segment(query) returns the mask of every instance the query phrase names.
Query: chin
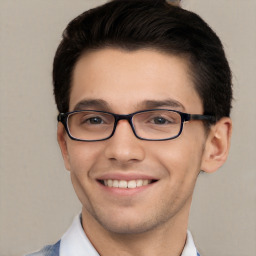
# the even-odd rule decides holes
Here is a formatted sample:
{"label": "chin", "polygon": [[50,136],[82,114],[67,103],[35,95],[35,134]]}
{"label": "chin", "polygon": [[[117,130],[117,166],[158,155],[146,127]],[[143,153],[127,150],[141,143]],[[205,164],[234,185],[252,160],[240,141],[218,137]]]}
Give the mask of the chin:
{"label": "chin", "polygon": [[145,214],[140,218],[136,217],[136,214],[131,215],[127,215],[123,214],[118,216],[119,215],[115,214],[110,217],[105,216],[101,218],[102,217],[95,216],[96,221],[106,230],[109,232],[113,233],[126,235],[133,234],[139,234],[147,232],[153,230],[165,222],[165,221],[154,218],[151,216],[150,218],[146,218]]}
{"label": "chin", "polygon": [[132,234],[139,234],[144,233],[151,230],[152,229],[151,225],[145,225],[145,223],[119,223],[117,222],[113,223],[107,222],[109,223],[101,223],[101,224],[104,228],[106,230],[112,233],[127,235]]}

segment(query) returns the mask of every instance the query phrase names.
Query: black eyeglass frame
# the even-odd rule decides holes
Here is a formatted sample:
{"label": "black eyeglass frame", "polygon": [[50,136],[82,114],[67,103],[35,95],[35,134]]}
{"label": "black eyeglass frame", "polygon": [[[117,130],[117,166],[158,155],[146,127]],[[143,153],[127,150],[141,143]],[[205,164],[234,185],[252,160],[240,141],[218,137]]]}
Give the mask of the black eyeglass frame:
{"label": "black eyeglass frame", "polygon": [[[139,139],[149,141],[162,141],[171,140],[176,138],[179,137],[183,130],[183,126],[184,122],[187,122],[192,120],[196,120],[207,121],[211,123],[215,123],[216,121],[216,117],[212,115],[190,114],[174,110],[166,109],[150,109],[148,110],[144,110],[125,115],[122,115],[104,111],[92,110],[82,110],[63,113],[59,113],[57,117],[57,121],[62,123],[70,139],[78,141],[91,142],[102,141],[106,140],[110,138],[114,135],[117,125],[120,120],[127,120],[129,123],[135,136]],[[179,114],[181,118],[181,121],[179,133],[175,136],[163,139],[148,139],[138,136],[135,130],[135,128],[132,121],[133,116],[139,113],[149,112],[152,111],[169,111],[174,112]],[[114,124],[112,133],[107,137],[102,139],[94,140],[85,140],[74,137],[70,134],[67,122],[68,120],[69,115],[76,114],[74,113],[86,112],[84,111],[88,112],[105,113],[113,116],[115,121]]]}

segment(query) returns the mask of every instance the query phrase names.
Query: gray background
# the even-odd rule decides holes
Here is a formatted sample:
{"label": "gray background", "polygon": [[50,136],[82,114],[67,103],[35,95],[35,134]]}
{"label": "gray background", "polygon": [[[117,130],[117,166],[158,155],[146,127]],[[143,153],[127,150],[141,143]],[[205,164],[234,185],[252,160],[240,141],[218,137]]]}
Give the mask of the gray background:
{"label": "gray background", "polygon": [[[0,169],[0,256],[16,256],[42,247],[43,245],[57,241],[70,224],[73,218],[80,210],[80,205],[71,186],[68,173],[64,167],[56,140],[56,110],[52,94],[51,79],[51,70],[53,55],[60,40],[61,32],[70,20],[85,10],[105,2],[101,0],[54,0],[0,0]],[[234,124],[233,136],[230,156],[226,164],[217,173],[200,175],[195,192],[190,221],[190,227],[198,248],[204,256],[256,256],[256,173],[255,169],[256,147],[256,99],[256,0],[184,0],[183,6],[201,15],[214,29],[223,41],[234,75],[234,86],[235,98],[232,116]]]}

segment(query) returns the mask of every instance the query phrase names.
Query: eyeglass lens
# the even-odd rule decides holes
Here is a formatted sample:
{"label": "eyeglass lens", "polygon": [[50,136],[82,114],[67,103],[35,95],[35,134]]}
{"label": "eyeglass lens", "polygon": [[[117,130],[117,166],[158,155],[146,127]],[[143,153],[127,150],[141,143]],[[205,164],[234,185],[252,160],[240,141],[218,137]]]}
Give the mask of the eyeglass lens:
{"label": "eyeglass lens", "polygon": [[[160,140],[174,137],[178,135],[180,131],[181,123],[181,117],[179,113],[173,111],[163,110],[156,110],[152,111],[148,111],[142,112],[137,113],[133,116],[132,121],[135,132],[138,137],[145,139]],[[70,114],[67,121],[69,132],[71,136],[77,139],[84,140],[101,140],[109,137],[112,133],[114,128],[115,122],[115,117],[109,113],[105,113],[89,111],[83,111]]]}

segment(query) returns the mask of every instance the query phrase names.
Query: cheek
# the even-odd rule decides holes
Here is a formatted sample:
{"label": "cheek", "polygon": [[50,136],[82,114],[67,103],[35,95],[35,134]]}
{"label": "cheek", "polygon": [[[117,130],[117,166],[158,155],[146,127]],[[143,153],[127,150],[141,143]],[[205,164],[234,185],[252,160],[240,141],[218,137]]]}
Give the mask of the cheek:
{"label": "cheek", "polygon": [[91,202],[90,204],[90,199],[92,196],[91,192],[93,191],[93,186],[94,182],[92,173],[94,169],[94,167],[97,163],[100,156],[102,152],[102,147],[95,142],[92,144],[90,143],[73,141],[68,145],[69,160],[70,164],[70,175],[73,186],[76,193],[82,205],[86,206],[90,208]]}
{"label": "cheek", "polygon": [[195,138],[193,139],[186,138],[186,136],[184,136],[171,141],[161,142],[161,147],[159,144],[154,152],[156,152],[155,156],[157,161],[163,165],[168,175],[172,177],[176,177],[176,179],[179,179],[181,183],[185,177],[197,176],[200,170],[200,167],[203,150],[203,142]]}
{"label": "cheek", "polygon": [[94,144],[92,144],[88,142],[84,142],[72,141],[73,142],[68,145],[68,150],[70,165],[70,171],[74,173],[76,173],[76,175],[85,175],[86,172],[89,176],[89,170],[93,168],[93,167],[96,163],[102,151],[102,148],[98,143],[94,142]]}

